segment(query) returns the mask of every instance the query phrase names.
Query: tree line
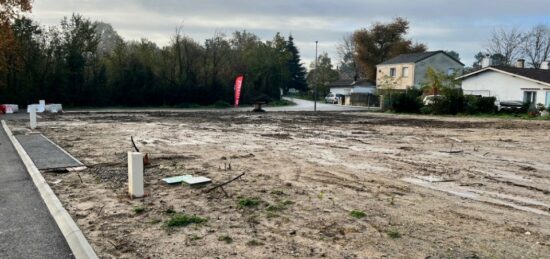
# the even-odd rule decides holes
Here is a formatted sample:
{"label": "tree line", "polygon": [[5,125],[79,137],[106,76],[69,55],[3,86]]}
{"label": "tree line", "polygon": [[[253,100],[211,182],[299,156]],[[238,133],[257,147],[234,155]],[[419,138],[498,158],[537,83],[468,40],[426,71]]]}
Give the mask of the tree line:
{"label": "tree line", "polygon": [[4,31],[9,31],[12,39],[10,43],[0,47],[0,103],[15,103],[24,105],[42,99],[71,106],[177,106],[191,104],[208,105],[218,102],[233,103],[234,93],[234,79],[241,74],[245,76],[240,103],[250,103],[258,98],[276,100],[280,99],[280,92],[293,88],[303,91],[307,90],[306,74],[292,36],[285,37],[278,33],[270,41],[263,41],[255,34],[245,31],[236,31],[230,37],[219,33],[201,43],[185,35],[181,28],[177,28],[168,46],[160,47],[148,40],[124,41],[109,24],[94,22],[75,13],[69,18],[64,18],[58,27],[45,28],[28,18],[12,16],[2,23]]}

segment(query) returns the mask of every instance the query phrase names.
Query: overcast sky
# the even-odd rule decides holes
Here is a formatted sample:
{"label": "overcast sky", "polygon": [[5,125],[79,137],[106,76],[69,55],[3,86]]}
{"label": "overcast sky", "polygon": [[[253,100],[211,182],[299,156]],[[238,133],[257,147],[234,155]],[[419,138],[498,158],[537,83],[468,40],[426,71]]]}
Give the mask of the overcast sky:
{"label": "overcast sky", "polygon": [[309,63],[315,56],[315,40],[320,41],[319,52],[328,52],[335,62],[337,57],[335,48],[342,36],[360,28],[368,27],[375,21],[387,22],[398,16],[407,18],[411,24],[409,38],[427,44],[430,50],[453,50],[459,52],[464,64],[471,65],[475,53],[485,48],[489,34],[496,27],[509,28],[513,27],[528,28],[533,25],[541,23],[550,25],[550,12],[548,12],[548,0],[506,0],[490,1],[468,0],[309,0],[132,0],[35,0],[32,17],[45,25],[57,25],[64,16],[70,16],[73,12],[81,14],[88,18],[112,24],[116,31],[127,40],[145,38],[155,42],[160,46],[168,44],[176,26],[183,25],[184,33],[201,42],[218,31],[230,35],[232,31],[245,29],[258,35],[264,40],[271,39],[277,31],[287,35],[292,32],[300,51],[304,62]]}

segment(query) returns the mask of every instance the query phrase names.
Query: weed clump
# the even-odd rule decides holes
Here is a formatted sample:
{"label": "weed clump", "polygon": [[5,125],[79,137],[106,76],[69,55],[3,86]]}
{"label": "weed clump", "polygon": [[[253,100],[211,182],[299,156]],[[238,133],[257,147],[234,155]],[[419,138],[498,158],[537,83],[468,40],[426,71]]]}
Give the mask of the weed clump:
{"label": "weed clump", "polygon": [[238,201],[238,205],[240,208],[244,208],[257,207],[261,202],[261,200],[259,198],[255,197],[251,198],[243,198]]}
{"label": "weed clump", "polygon": [[366,214],[365,213],[361,211],[354,210],[350,212],[350,216],[354,217],[355,218],[360,219],[366,216]]}
{"label": "weed clump", "polygon": [[218,241],[222,241],[228,244],[232,243],[233,241],[233,239],[229,236],[226,235],[218,237]]}
{"label": "weed clump", "polygon": [[401,234],[396,230],[389,230],[387,233],[388,236],[392,239],[396,239],[401,237]]}
{"label": "weed clump", "polygon": [[263,246],[264,244],[265,243],[255,240],[250,240],[250,241],[246,243],[249,246]]}
{"label": "weed clump", "polygon": [[207,220],[207,219],[197,216],[178,213],[177,214],[173,214],[171,218],[167,221],[166,221],[164,225],[169,228],[178,227],[185,227],[192,224],[200,224],[208,221]]}
{"label": "weed clump", "polygon": [[133,210],[136,215],[137,215],[141,214],[145,212],[145,208],[141,206],[139,207],[134,207]]}

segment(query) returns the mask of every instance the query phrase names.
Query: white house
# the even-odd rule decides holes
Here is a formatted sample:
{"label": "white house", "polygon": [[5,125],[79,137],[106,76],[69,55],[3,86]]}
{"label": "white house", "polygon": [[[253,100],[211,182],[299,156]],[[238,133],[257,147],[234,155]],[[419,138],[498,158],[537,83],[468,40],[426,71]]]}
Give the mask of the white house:
{"label": "white house", "polygon": [[541,103],[547,107],[550,106],[550,72],[548,62],[543,62],[541,69],[529,68],[524,68],[525,60],[519,60],[515,67],[497,66],[490,66],[490,62],[484,61],[485,67],[477,71],[458,77],[462,82],[462,88],[465,94],[497,97],[497,101],[520,101],[533,103],[537,104]]}
{"label": "white house", "polygon": [[353,93],[375,94],[376,90],[376,87],[373,82],[365,79],[360,79],[356,81],[352,79],[344,79],[333,82],[329,84],[330,92],[339,95],[349,96]]}

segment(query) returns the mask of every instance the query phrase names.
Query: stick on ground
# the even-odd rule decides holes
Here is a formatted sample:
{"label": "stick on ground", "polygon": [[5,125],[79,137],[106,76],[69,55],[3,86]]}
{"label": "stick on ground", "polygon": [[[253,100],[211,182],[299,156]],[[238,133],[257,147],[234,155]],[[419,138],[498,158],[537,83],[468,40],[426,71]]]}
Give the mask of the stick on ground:
{"label": "stick on ground", "polygon": [[224,186],[240,178],[244,175],[245,175],[245,172],[243,172],[243,173],[236,177],[230,180],[215,186],[207,190],[206,193],[212,192],[211,191]]}

